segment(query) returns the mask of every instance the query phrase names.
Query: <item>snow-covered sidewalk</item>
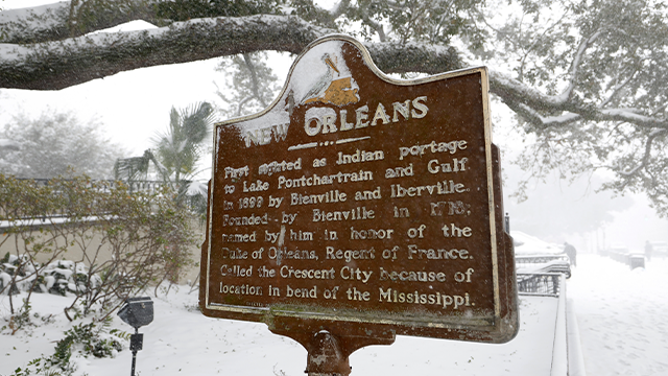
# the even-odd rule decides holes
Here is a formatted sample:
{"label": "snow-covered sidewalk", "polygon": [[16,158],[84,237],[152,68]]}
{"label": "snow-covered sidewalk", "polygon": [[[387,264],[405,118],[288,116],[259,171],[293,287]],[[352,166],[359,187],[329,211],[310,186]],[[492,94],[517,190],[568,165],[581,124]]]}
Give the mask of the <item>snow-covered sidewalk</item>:
{"label": "snow-covered sidewalk", "polygon": [[626,265],[605,257],[587,254],[578,256],[578,264],[567,284],[567,293],[577,317],[586,371],[589,376],[611,376],[615,375],[634,376],[668,376],[668,260],[656,258],[646,262],[646,269],[639,268],[632,270]]}

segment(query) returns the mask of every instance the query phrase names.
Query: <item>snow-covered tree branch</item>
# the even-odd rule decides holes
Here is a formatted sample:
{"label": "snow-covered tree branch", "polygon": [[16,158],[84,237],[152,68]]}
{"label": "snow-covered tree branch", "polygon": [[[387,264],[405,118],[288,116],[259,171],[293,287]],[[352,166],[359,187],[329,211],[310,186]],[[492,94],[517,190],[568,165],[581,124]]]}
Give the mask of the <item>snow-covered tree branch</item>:
{"label": "snow-covered tree branch", "polygon": [[70,38],[60,41],[43,42],[27,45],[0,45],[0,87],[40,90],[57,90],[123,71],[159,65],[180,63],[256,51],[270,50],[297,53],[303,50],[306,45],[321,36],[328,34],[331,30],[313,26],[296,17],[265,15],[258,15],[241,18],[224,18],[197,19],[185,22],[178,22],[166,27],[151,30],[96,34]]}
{"label": "snow-covered tree branch", "polygon": [[[462,0],[393,1],[381,0],[340,1],[330,9],[322,9],[309,0],[230,1],[192,0],[79,0],[30,9],[0,12],[0,88],[56,90],[126,70],[266,51],[298,53],[317,38],[333,33],[348,33],[364,41],[378,67],[386,73],[436,73],[485,64],[490,70],[490,91],[516,114],[520,130],[535,135],[537,147],[528,147],[524,155],[534,162],[524,166],[539,176],[560,163],[575,173],[596,167],[611,169],[618,177],[608,188],[620,191],[631,189],[649,192],[661,213],[668,214],[668,172],[667,138],[668,118],[665,105],[668,101],[668,23],[660,0],[613,0],[602,2],[573,2],[569,0],[478,1]],[[157,26],[153,29],[130,32],[97,32],[122,23],[141,19]]]}

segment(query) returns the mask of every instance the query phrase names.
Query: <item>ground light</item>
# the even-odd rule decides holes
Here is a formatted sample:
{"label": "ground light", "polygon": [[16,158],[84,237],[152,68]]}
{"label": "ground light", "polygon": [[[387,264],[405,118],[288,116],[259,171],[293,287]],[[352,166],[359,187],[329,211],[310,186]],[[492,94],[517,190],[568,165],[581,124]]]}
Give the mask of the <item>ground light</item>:
{"label": "ground light", "polygon": [[149,297],[140,297],[136,298],[129,298],[125,300],[124,304],[119,310],[118,315],[124,322],[134,327],[135,333],[131,335],[130,349],[133,355],[132,359],[131,376],[135,376],[136,355],[138,350],[142,350],[143,344],[143,334],[138,332],[139,327],[150,324],[153,320],[153,303]]}

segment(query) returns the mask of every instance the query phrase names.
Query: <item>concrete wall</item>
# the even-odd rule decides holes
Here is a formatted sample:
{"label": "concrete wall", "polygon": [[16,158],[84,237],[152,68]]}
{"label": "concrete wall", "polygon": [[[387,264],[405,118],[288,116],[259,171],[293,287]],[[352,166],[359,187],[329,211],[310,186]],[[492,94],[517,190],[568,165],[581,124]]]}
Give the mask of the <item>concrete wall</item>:
{"label": "concrete wall", "polygon": [[[73,245],[68,245],[66,252],[58,256],[57,260],[66,260],[80,262],[90,266],[89,258],[93,257],[95,252],[99,249],[96,263],[107,261],[111,258],[112,252],[109,244],[101,244],[101,235],[89,232],[84,235],[91,238],[86,240],[86,249],[88,253],[88,258],[84,254],[83,248],[77,243]],[[182,279],[178,282],[183,285],[189,281],[195,281],[199,272],[199,265],[201,254],[200,246],[204,239],[205,224],[198,221],[193,221],[192,226],[199,238],[196,246],[192,246],[189,250],[195,265],[186,269],[182,274]],[[23,239],[18,239],[16,235],[6,233],[8,224],[0,225],[0,259],[4,257],[7,252],[14,255],[23,254],[25,251]],[[49,226],[49,222],[33,226],[30,235],[35,237],[37,241],[43,240],[45,236],[53,236],[48,232],[44,231],[40,233],[40,229],[44,230]],[[53,257],[52,253],[37,254],[36,261],[42,263],[47,262]],[[65,239],[61,237],[57,237],[55,242],[60,246],[65,245]]]}

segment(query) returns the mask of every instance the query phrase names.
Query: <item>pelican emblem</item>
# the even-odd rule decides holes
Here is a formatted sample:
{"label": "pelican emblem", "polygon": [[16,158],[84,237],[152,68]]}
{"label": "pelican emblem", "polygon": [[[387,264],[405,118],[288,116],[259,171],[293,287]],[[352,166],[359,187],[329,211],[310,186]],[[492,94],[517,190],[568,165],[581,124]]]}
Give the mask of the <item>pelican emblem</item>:
{"label": "pelican emblem", "polygon": [[[322,60],[324,61],[326,65],[332,69],[340,76],[340,72],[337,68],[335,63],[332,61],[331,56],[327,53],[326,52],[323,56]],[[331,73],[331,71],[328,72]]]}
{"label": "pelican emblem", "polygon": [[358,90],[359,89],[352,76],[342,77],[342,70],[337,66],[338,60],[335,56],[333,59],[329,53],[325,53],[321,58],[326,68],[326,72],[317,79],[303,98],[301,102],[305,104],[319,102],[324,103],[328,103],[340,106],[359,102]]}

